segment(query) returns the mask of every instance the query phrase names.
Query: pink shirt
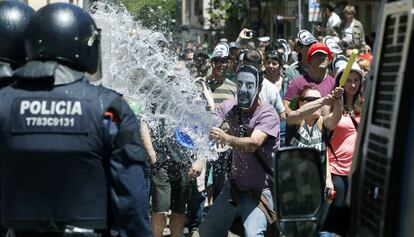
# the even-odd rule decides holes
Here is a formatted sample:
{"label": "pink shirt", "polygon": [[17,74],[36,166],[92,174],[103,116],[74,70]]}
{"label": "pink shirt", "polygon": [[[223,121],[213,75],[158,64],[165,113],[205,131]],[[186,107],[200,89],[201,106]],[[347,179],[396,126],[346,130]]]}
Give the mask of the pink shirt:
{"label": "pink shirt", "polygon": [[[334,156],[328,147],[328,156],[330,164],[331,173],[338,175],[346,176],[349,175],[352,163],[352,159],[355,148],[356,141],[357,137],[357,131],[349,115],[342,115],[342,117],[334,131],[332,136],[330,142],[334,151],[336,155],[337,159],[336,160]],[[360,116],[356,116],[355,120],[356,120],[358,124],[360,120]]]}

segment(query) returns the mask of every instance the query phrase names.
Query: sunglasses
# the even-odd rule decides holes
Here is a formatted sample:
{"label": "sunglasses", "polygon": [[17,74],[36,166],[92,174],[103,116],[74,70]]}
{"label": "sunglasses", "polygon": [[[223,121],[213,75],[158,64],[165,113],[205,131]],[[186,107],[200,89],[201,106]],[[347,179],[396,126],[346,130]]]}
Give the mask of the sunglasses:
{"label": "sunglasses", "polygon": [[304,97],[302,100],[307,102],[311,102],[321,98],[322,97],[318,97],[308,96],[309,97]]}
{"label": "sunglasses", "polygon": [[218,64],[220,63],[221,64],[225,64],[229,63],[229,60],[227,59],[216,59],[212,60],[213,63]]}

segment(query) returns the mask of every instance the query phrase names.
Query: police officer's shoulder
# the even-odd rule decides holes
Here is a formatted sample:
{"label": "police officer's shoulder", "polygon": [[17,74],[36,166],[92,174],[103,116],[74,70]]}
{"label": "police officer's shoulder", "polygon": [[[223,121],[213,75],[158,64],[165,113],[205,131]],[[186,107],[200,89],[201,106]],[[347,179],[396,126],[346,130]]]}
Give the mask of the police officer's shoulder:
{"label": "police officer's shoulder", "polygon": [[102,85],[95,85],[90,83],[90,85],[96,88],[101,93],[117,97],[123,97],[123,94],[120,93],[112,89],[106,87]]}
{"label": "police officer's shoulder", "polygon": [[101,85],[94,85],[89,83],[90,86],[96,89],[99,97],[107,99],[109,103],[111,108],[115,109],[116,111],[120,113],[124,113],[125,112],[125,108],[129,108],[127,101],[125,99],[122,94],[114,90]]}

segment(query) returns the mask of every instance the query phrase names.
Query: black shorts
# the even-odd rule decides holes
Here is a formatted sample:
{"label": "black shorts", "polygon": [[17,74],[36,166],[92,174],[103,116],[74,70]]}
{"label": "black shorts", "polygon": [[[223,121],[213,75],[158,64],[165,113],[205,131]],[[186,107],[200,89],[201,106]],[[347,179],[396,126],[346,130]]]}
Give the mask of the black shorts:
{"label": "black shorts", "polygon": [[152,211],[156,213],[165,212],[171,211],[177,214],[185,214],[186,202],[188,198],[189,188],[189,181],[188,176],[189,166],[184,166],[174,165],[174,163],[167,162],[152,170],[151,183]]}

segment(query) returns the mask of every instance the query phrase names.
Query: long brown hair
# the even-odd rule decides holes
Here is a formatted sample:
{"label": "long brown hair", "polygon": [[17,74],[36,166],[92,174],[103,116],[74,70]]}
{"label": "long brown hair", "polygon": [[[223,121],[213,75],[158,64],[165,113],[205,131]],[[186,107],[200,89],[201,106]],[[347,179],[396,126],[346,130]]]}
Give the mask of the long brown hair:
{"label": "long brown hair", "polygon": [[[359,88],[358,88],[356,93],[353,98],[353,104],[352,108],[350,108],[353,112],[354,115],[360,115],[362,110],[363,99],[360,93],[363,81],[363,76],[359,73],[355,71],[361,78]],[[342,74],[343,73],[341,73],[336,76],[337,80],[336,81],[336,87],[339,87],[339,79],[341,78]],[[346,93],[343,93],[344,102],[345,100],[346,102],[347,97]],[[344,110],[345,113],[351,111],[346,111]],[[352,70],[351,72],[353,72]]]}

